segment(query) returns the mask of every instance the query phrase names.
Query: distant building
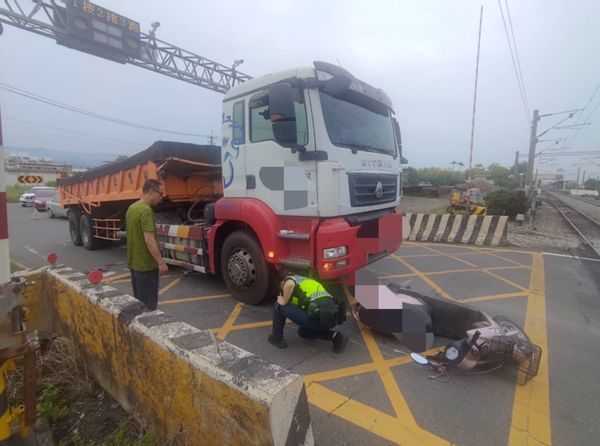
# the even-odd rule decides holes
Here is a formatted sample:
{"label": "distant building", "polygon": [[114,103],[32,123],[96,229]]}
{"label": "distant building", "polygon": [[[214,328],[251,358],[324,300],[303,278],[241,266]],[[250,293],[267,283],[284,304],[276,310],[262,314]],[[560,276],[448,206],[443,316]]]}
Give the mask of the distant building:
{"label": "distant building", "polygon": [[73,171],[73,167],[68,164],[55,162],[51,160],[33,158],[25,155],[6,155],[5,159],[6,185],[26,185],[18,180],[27,177],[42,177],[42,185],[52,181],[55,181],[63,175],[71,175]]}

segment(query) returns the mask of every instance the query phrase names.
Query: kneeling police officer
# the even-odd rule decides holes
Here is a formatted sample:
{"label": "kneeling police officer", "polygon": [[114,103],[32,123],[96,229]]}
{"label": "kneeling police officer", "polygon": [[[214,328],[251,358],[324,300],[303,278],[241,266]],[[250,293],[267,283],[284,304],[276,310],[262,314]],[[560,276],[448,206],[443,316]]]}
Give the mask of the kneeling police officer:
{"label": "kneeling police officer", "polygon": [[280,283],[281,291],[275,304],[273,318],[273,333],[268,337],[269,342],[279,348],[283,348],[287,346],[283,336],[286,317],[299,326],[298,333],[300,337],[308,339],[320,339],[332,341],[334,352],[339,353],[343,351],[348,341],[348,337],[339,331],[332,330],[336,326],[342,324],[346,318],[346,306],[344,301],[336,299],[316,280],[297,275],[285,275]]}

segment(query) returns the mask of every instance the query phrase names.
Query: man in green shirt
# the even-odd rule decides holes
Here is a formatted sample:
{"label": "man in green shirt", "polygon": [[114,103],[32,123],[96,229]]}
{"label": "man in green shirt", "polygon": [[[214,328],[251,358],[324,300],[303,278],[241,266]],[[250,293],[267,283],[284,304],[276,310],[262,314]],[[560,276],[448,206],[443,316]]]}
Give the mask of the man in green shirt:
{"label": "man in green shirt", "polygon": [[153,207],[159,204],[162,199],[163,193],[161,182],[150,178],[143,184],[142,197],[128,208],[126,215],[127,248],[128,266],[131,271],[131,278],[134,297],[144,303],[151,312],[157,308],[158,296],[159,274],[168,274],[168,267],[160,253],[155,231],[155,220]]}

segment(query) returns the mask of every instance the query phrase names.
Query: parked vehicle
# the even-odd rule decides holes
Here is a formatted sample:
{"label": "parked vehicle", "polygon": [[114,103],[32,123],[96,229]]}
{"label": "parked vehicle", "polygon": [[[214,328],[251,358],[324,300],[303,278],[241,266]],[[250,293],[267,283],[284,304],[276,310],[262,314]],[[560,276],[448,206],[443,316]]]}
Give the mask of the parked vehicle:
{"label": "parked vehicle", "polygon": [[60,195],[56,192],[46,203],[46,207],[49,218],[62,217],[68,218],[68,209],[61,206],[60,199]]}
{"label": "parked vehicle", "polygon": [[57,192],[57,190],[53,188],[47,188],[45,189],[39,189],[35,190],[34,194],[33,205],[34,209],[40,212],[46,212],[46,202],[50,200]]}
{"label": "parked vehicle", "polygon": [[44,186],[34,186],[29,189],[20,196],[19,199],[20,202],[23,207],[30,206],[32,207],[35,196],[35,190],[51,189],[55,190],[56,189]]}
{"label": "parked vehicle", "polygon": [[314,66],[270,74],[233,87],[225,96],[223,103],[222,147],[159,141],[146,150],[123,160],[99,167],[60,181],[60,201],[69,211],[69,228],[73,243],[93,250],[118,238],[117,233],[125,229],[125,214],[129,205],[139,198],[145,178],[160,179],[164,186],[164,199],[157,209],[157,233],[162,254],[168,264],[181,266],[204,273],[221,274],[233,296],[245,303],[256,304],[275,293],[275,270],[287,268],[318,274],[322,278],[352,277],[355,271],[398,250],[402,236],[402,215],[396,210],[400,200],[401,143],[399,126],[393,115],[392,103],[385,93],[355,78],[347,71],[335,65],[315,61]]}

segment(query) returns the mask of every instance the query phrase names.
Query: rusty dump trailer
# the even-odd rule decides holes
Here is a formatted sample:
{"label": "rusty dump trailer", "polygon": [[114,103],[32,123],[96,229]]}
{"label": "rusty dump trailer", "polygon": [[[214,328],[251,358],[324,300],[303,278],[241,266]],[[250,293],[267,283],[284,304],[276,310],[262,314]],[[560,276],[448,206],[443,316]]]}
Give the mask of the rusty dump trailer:
{"label": "rusty dump trailer", "polygon": [[[94,249],[118,240],[120,232],[125,230],[125,214],[129,205],[140,198],[145,179],[158,179],[163,183],[164,189],[163,201],[156,209],[158,223],[178,225],[185,224],[201,228],[207,225],[203,215],[206,204],[213,203],[223,196],[221,176],[220,147],[173,142],[157,141],[149,148],[126,159],[114,162],[92,169],[71,177],[59,180],[60,199],[63,206],[68,209],[69,228],[71,239],[75,245],[82,245],[88,249]],[[171,245],[168,240],[163,240],[160,246],[163,250]],[[202,264],[202,259],[195,259],[196,264]]]}

